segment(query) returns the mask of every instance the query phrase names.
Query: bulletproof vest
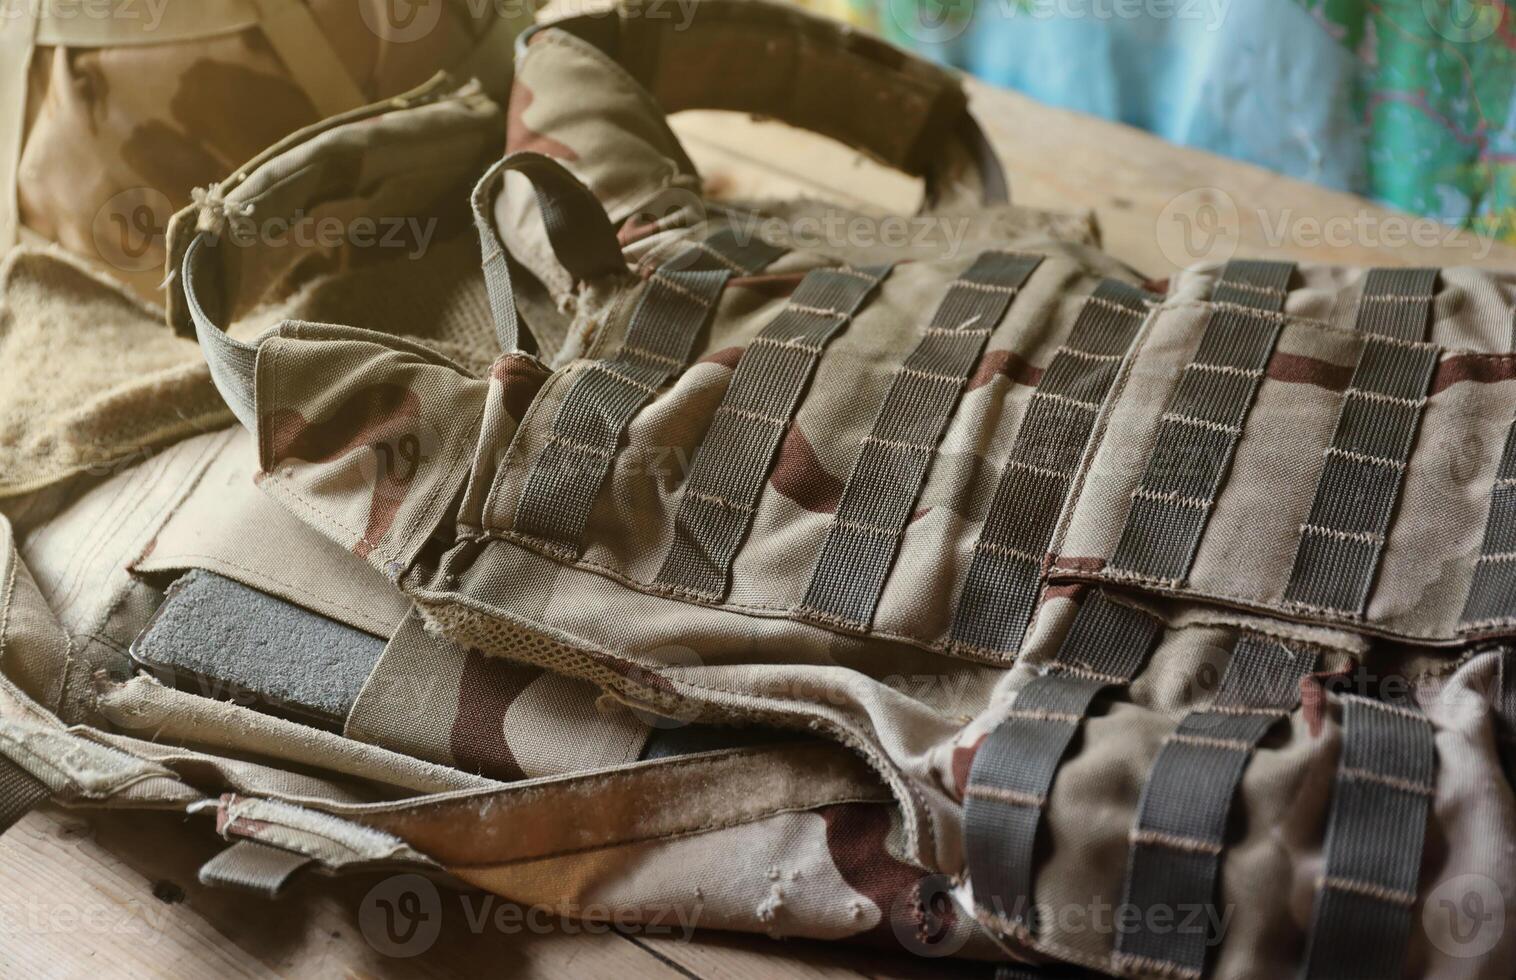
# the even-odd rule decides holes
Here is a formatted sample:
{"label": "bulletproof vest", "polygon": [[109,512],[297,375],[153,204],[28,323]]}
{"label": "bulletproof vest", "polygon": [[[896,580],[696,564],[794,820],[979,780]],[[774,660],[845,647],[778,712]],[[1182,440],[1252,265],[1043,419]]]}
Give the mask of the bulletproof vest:
{"label": "bulletproof vest", "polygon": [[475,76],[502,97],[509,84],[511,39],[528,21],[530,7],[451,0],[413,6],[320,0],[198,0],[188,3],[129,0],[89,3],[13,0],[0,18],[0,245],[6,249],[18,239],[55,242],[101,264],[153,301],[164,273],[164,232],[171,216],[190,202],[192,189],[212,184],[284,136],[322,120],[407,91],[442,69]]}
{"label": "bulletproof vest", "polygon": [[[7,505],[0,730],[13,813],[46,795],[63,804],[171,808],[208,816],[231,845],[203,876],[274,892],[296,871],[412,866],[528,903],[605,906],[632,915],[695,908],[700,927],[877,943],[919,954],[1133,977],[1499,977],[1516,955],[1503,910],[1516,896],[1516,801],[1504,766],[1516,713],[1516,355],[1511,354],[1516,275],[1463,269],[1351,269],[1257,258],[1197,267],[1154,285],[1102,252],[1090,218],[1017,208],[956,78],[874,40],[787,8],[743,0],[703,0],[677,25],[640,3],[531,29],[518,42],[509,104],[445,80],[286,140],[205,193],[169,227],[169,326],[205,357],[181,390],[220,395],[188,434],[126,378],[111,404],[27,415],[11,445],[73,447],[41,478],[0,480]],[[303,724],[133,672],[120,652],[155,616],[167,579],[211,572],[383,643],[337,732]],[[710,201],[665,115],[686,108],[751,112],[817,131],[921,180],[925,206],[909,220],[809,201]],[[58,289],[117,325],[137,316],[107,289],[21,253],[5,286],[38,319],[59,323]],[[398,250],[364,236],[301,244],[270,231],[296,214],[397,228]],[[956,229],[948,243],[886,229]]]}

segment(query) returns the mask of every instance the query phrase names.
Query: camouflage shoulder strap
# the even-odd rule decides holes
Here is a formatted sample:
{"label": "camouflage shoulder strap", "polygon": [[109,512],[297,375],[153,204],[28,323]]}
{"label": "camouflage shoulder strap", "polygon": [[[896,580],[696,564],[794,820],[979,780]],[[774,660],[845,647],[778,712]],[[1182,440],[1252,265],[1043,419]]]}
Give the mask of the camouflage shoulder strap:
{"label": "camouflage shoulder strap", "polygon": [[655,9],[661,0],[622,0],[612,17],[596,12],[531,27],[517,38],[517,62],[541,30],[562,30],[595,47],[619,64],[668,114],[690,109],[718,109],[769,117],[834,139],[925,182],[925,207],[1002,203],[1009,199],[1006,178],[997,157],[971,113],[960,79],[949,71],[849,27],[790,6],[745,0],[701,0],[683,22]]}

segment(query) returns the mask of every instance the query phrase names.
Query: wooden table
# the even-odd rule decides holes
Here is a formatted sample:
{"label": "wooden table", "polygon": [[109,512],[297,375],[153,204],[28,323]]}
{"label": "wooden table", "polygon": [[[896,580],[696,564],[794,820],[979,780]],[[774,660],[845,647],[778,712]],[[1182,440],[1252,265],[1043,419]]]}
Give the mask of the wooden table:
{"label": "wooden table", "polygon": [[[445,916],[443,938],[429,952],[410,960],[389,960],[364,943],[355,913],[375,878],[329,879],[305,875],[277,905],[198,885],[195,869],[224,846],[197,821],[186,830],[184,817],[162,814],[99,814],[45,810],[27,817],[0,841],[0,975],[62,977],[243,977],[414,976],[740,978],[781,975],[806,978],[989,977],[985,966],[910,960],[834,945],[738,936],[700,936],[692,942],[563,926],[539,933],[474,932],[465,914]],[[1171,145],[1136,130],[1045,107],[1015,94],[974,84],[973,102],[1006,163],[1016,201],[1038,207],[1096,210],[1108,250],[1156,278],[1173,271],[1177,237],[1188,227],[1199,229],[1211,251],[1235,247],[1237,255],[1271,254],[1348,263],[1503,265],[1516,270],[1516,249],[1406,219],[1351,196],[1306,185],[1254,167]],[[739,197],[808,195],[834,198],[856,205],[911,210],[919,188],[823,140],[712,114],[688,114],[675,125],[714,190]],[[1391,248],[1397,228],[1419,228],[1427,244]]]}

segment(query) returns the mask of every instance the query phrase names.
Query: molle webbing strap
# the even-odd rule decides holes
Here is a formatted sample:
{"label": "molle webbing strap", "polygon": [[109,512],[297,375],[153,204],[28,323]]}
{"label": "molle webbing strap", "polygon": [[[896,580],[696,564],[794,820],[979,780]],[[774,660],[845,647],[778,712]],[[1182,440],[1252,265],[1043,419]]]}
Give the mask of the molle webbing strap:
{"label": "molle webbing strap", "polygon": [[1054,661],[1018,693],[1010,711],[977,751],[964,795],[966,854],[977,910],[984,920],[1004,930],[1035,932],[1032,892],[1034,849],[1042,813],[1061,761],[1096,696],[1108,686],[1126,686],[1139,669],[1159,636],[1161,626],[1156,617],[1094,591],[1081,605]]}
{"label": "molle webbing strap", "polygon": [[809,271],[785,306],[743,352],[711,424],[698,449],[674,519],[673,543],[656,578],[658,586],[719,601],[728,592],[731,564],[752,523],[757,504],[780,443],[828,342],[845,328],[890,271],[888,265],[861,269],[829,268]]}
{"label": "molle webbing strap", "polygon": [[980,358],[987,340],[1043,257],[989,251],[979,256],[968,270],[949,286],[918,344],[898,370],[848,480],[809,584],[801,614],[859,629],[868,628],[920,490],[966,380]]}
{"label": "molle webbing strap", "polygon": [[1516,790],[1516,646],[1507,645],[1499,648],[1493,699],[1493,721],[1497,748],[1508,782]]}
{"label": "molle webbing strap", "polygon": [[484,172],[471,193],[471,208],[481,246],[481,267],[501,352],[512,353],[520,351],[520,329],[507,254],[494,223],[495,197],[508,172],[522,173],[533,186],[545,232],[557,260],[577,283],[626,272],[626,265],[615,230],[594,193],[557,161],[537,152],[523,151],[507,155]]}
{"label": "molle webbing strap", "polygon": [[721,293],[734,268],[753,274],[768,264],[782,251],[755,238],[741,241],[731,229],[724,229],[703,243],[691,246],[654,271],[632,314],[622,349],[614,358],[592,363],[578,375],[561,403],[553,424],[553,435],[529,472],[515,518],[514,530],[577,554],[591,508],[608,474],[627,424],[670,378],[685,368],[696,340],[713,313]]}
{"label": "molle webbing strap", "polygon": [[1504,624],[1516,619],[1516,421],[1512,421],[1495,476],[1484,534],[1472,581],[1459,626],[1466,630],[1476,630]]}
{"label": "molle webbing strap", "polygon": [[1369,272],[1358,310],[1357,325],[1366,335],[1320,475],[1312,507],[1300,537],[1285,599],[1300,607],[1358,616],[1364,611],[1419,424],[1439,349],[1425,342],[1437,271],[1429,269],[1373,270]]}
{"label": "molle webbing strap", "polygon": [[[1213,906],[1229,814],[1248,761],[1265,734],[1298,704],[1300,682],[1316,665],[1315,653],[1293,651],[1279,642],[1245,633],[1235,646],[1211,709],[1191,712],[1166,740],[1145,784],[1131,838],[1123,905],[1138,911],[1117,935],[1116,961],[1143,971],[1181,978],[1200,978],[1208,950],[1222,938],[1208,933],[1203,924],[1217,921],[1215,916],[1196,916],[1193,912]],[[1176,916],[1202,926],[1184,929],[1170,927]],[[1166,911],[1162,919],[1148,913]]]}
{"label": "molle webbing strap", "polygon": [[1132,502],[1123,533],[1107,570],[1120,575],[1178,585],[1187,577],[1213,505],[1227,475],[1248,414],[1283,323],[1281,315],[1294,265],[1288,262],[1234,261],[1227,263],[1213,291],[1212,301],[1224,305],[1211,311],[1196,356],[1185,368],[1159,427],[1154,448]]}
{"label": "molle webbing strap", "polygon": [[1324,871],[1318,886],[1304,974],[1305,980],[1400,977],[1413,920],[1426,826],[1435,788],[1436,755],[1433,730],[1426,718],[1414,709],[1393,706],[1355,696],[1342,696],[1343,744],[1328,821],[1324,853]]}
{"label": "molle webbing strap", "polygon": [[1045,554],[1094,425],[1097,407],[1105,400],[1118,374],[1122,361],[1146,314],[1142,290],[1115,280],[1104,280],[1084,303],[1066,343],[1059,348],[1036,388],[1015,438],[974,551],[951,625],[951,641],[956,648],[996,654],[1014,654],[1020,647],[1036,601]]}

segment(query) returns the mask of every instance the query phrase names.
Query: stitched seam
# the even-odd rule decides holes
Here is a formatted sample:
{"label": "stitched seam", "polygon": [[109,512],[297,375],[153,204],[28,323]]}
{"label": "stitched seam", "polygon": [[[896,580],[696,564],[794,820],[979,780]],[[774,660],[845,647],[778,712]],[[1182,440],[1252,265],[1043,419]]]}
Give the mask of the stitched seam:
{"label": "stitched seam", "polygon": [[827,318],[846,320],[852,316],[846,311],[800,303],[792,301],[786,305],[785,310],[799,312]]}
{"label": "stitched seam", "polygon": [[588,370],[608,375],[619,381],[623,382],[634,389],[642,391],[649,395],[657,395],[659,391],[658,387],[641,381],[616,370],[610,366],[611,362],[594,362],[589,366]]}
{"label": "stitched seam", "polygon": [[997,787],[971,783],[964,791],[965,799],[982,799],[1019,807],[1040,808],[1046,805],[1046,795],[1027,793]]}
{"label": "stitched seam", "polygon": [[982,292],[1002,295],[1013,296],[1019,292],[1020,286],[1016,287],[989,283],[984,283],[966,279],[959,279],[952,282],[952,287],[961,287]]}
{"label": "stitched seam", "polygon": [[1253,744],[1247,740],[1194,735],[1186,733],[1174,732],[1165,739],[1166,742],[1212,748],[1221,750],[1248,753],[1253,752]]}
{"label": "stitched seam", "polygon": [[1310,523],[1303,523],[1300,527],[1301,533],[1328,537],[1339,540],[1355,543],[1380,544],[1384,543],[1384,536],[1373,532],[1363,532],[1347,531]]}
{"label": "stitched seam", "polygon": [[1130,844],[1154,846],[1186,853],[1217,855],[1222,854],[1222,846],[1213,842],[1165,832],[1138,828],[1133,830],[1129,836]]}
{"label": "stitched seam", "polygon": [[735,501],[721,495],[690,488],[685,491],[687,497],[740,513],[752,514],[756,511],[752,506]]}
{"label": "stitched seam", "polygon": [[1244,281],[1221,278],[1216,282],[1216,288],[1225,287],[1238,289],[1247,292],[1268,296],[1286,296],[1288,291],[1276,287],[1259,285]]}
{"label": "stitched seam", "polygon": [[1344,394],[1348,397],[1357,397],[1370,401],[1415,409],[1420,409],[1424,407],[1428,399],[1424,397],[1415,399],[1389,395],[1366,389],[1355,387],[1349,387]]}
{"label": "stitched seam", "polygon": [[1072,359],[1106,363],[1111,362],[1118,362],[1124,359],[1124,355],[1110,354],[1098,354],[1071,347],[1067,345],[1061,345],[1054,353],[1055,358],[1060,357],[1067,357]]}
{"label": "stitched seam", "polygon": [[1385,887],[1374,883],[1336,876],[1322,876],[1317,883],[1320,888],[1353,893],[1389,904],[1411,907],[1417,902],[1415,894]]}
{"label": "stitched seam", "polygon": [[611,459],[615,454],[614,450],[584,442],[554,432],[547,440],[548,445],[560,445],[572,450],[596,456],[603,459]]}
{"label": "stitched seam", "polygon": [[761,335],[752,340],[752,346],[768,346],[778,348],[797,349],[813,355],[820,355],[824,349],[821,344],[798,337],[782,339]]}
{"label": "stitched seam", "polygon": [[1354,781],[1371,783],[1416,796],[1431,797],[1435,795],[1435,787],[1425,784],[1361,768],[1344,766],[1339,771],[1339,776]]}
{"label": "stitched seam", "polygon": [[980,539],[975,546],[976,552],[981,550],[1012,557],[1041,567],[1045,556],[1035,554],[1007,545]]}
{"label": "stitched seam", "polygon": [[1086,300],[1086,304],[1092,304],[1120,313],[1139,317],[1145,314],[1145,309],[1132,307],[1095,295],[1089,295]]}
{"label": "stitched seam", "polygon": [[1051,478],[1066,481],[1072,476],[1072,472],[1058,470],[1022,460],[1012,458],[1008,460],[1004,466],[1008,469],[1017,469],[1045,476]]}
{"label": "stitched seam", "polygon": [[622,348],[622,353],[630,355],[666,365],[675,370],[684,367],[684,362],[676,358],[658,353],[637,345],[627,344]]}
{"label": "stitched seam", "polygon": [[1373,465],[1403,471],[1406,465],[1402,460],[1365,454],[1332,446],[1328,446],[1324,451],[1325,455],[1331,456],[1335,455],[1368,465]]}
{"label": "stitched seam", "polygon": [[1100,403],[1088,402],[1055,392],[1039,389],[1034,394],[1034,398],[1040,397],[1071,406],[1091,414],[1097,414],[1100,408]]}
{"label": "stitched seam", "polygon": [[667,276],[660,271],[654,271],[650,277],[650,281],[657,283],[683,298],[705,309],[709,309],[712,305],[711,301]]}
{"label": "stitched seam", "polygon": [[960,375],[933,372],[907,366],[902,366],[897,369],[898,373],[931,381],[950,384],[956,387],[962,386],[965,379]]}
{"label": "stitched seam", "polygon": [[1248,369],[1226,364],[1220,364],[1196,361],[1192,361],[1187,365],[1188,369],[1251,379],[1263,378],[1265,371],[1261,369]]}
{"label": "stitched seam", "polygon": [[1205,419],[1181,413],[1171,412],[1165,412],[1162,417],[1162,421],[1219,432],[1234,437],[1241,437],[1242,429],[1238,426],[1215,422]]}
{"label": "stitched seam", "polygon": [[1182,506],[1200,510],[1207,510],[1214,504],[1214,500],[1207,498],[1200,498],[1182,494],[1176,491],[1156,491],[1143,486],[1138,486],[1132,492],[1132,498],[1150,500],[1156,502],[1174,503]]}

